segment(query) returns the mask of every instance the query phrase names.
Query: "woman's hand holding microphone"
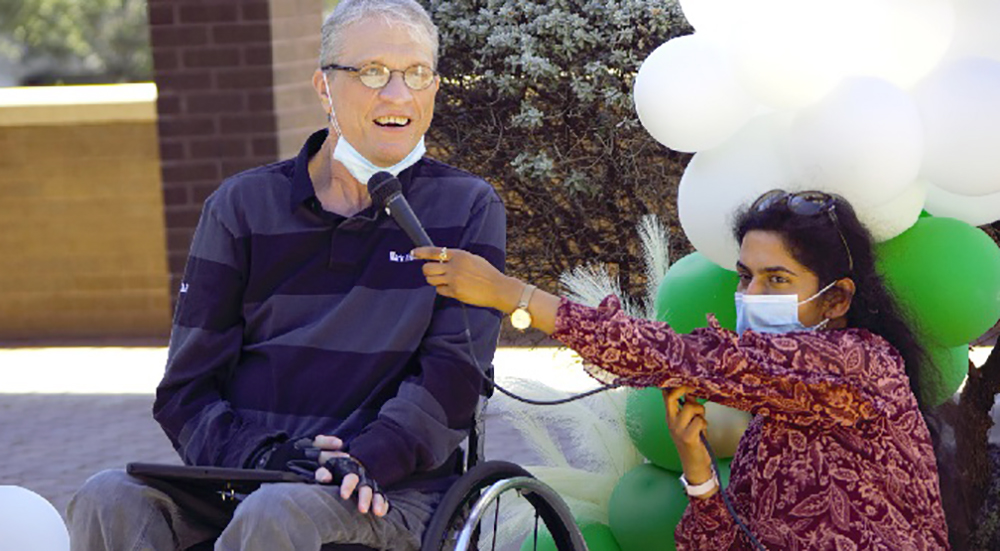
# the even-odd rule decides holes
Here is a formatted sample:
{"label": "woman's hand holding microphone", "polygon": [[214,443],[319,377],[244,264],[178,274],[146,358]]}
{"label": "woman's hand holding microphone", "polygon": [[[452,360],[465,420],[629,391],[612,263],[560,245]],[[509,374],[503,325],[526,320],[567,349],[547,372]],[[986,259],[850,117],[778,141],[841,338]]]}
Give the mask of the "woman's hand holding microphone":
{"label": "woman's hand holding microphone", "polygon": [[[416,258],[429,261],[423,265],[423,273],[429,284],[436,287],[438,294],[475,306],[493,308],[507,315],[517,308],[526,286],[524,282],[503,274],[482,257],[466,251],[441,247],[419,247],[410,252]],[[555,315],[559,305],[559,298],[538,289],[532,295],[526,309],[530,312],[532,326],[550,334],[555,330]]]}
{"label": "woman's hand holding microphone", "polygon": [[708,424],[705,418],[705,407],[693,399],[681,400],[690,390],[686,386],[673,389],[662,389],[667,417],[667,422],[671,437],[678,451],[684,473],[682,480],[689,495],[696,498],[707,499],[719,491],[719,485],[716,473],[714,473],[710,456],[701,436],[707,429]]}

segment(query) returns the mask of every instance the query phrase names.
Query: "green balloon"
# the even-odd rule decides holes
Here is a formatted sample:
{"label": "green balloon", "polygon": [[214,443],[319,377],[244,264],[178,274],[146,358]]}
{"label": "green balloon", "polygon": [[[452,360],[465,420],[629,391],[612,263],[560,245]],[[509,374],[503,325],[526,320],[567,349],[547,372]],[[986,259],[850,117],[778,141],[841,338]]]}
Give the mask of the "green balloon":
{"label": "green balloon", "polygon": [[677,450],[670,436],[666,420],[666,411],[660,388],[643,388],[629,391],[626,400],[626,425],[630,438],[640,453],[653,463],[665,469],[678,472],[682,470]]}
{"label": "green balloon", "polygon": [[594,523],[581,525],[581,531],[588,548],[591,551],[621,551],[621,548],[609,526],[604,524],[594,522]]}
{"label": "green balloon", "polygon": [[[580,530],[589,551],[622,551],[609,526],[593,521],[576,519],[576,523]],[[544,523],[540,523],[538,533],[537,542],[533,532],[528,534],[520,547],[520,551],[558,551],[554,540]]]}
{"label": "green balloon", "polygon": [[965,379],[968,373],[969,363],[969,350],[968,345],[961,345],[956,347],[946,348],[935,347],[927,349],[929,364],[922,367],[920,371],[919,384],[922,401],[927,407],[935,407],[943,403],[954,395]]}
{"label": "green balloon", "polygon": [[929,218],[934,216],[925,210],[921,210],[920,215],[919,213],[919,218]]}
{"label": "green balloon", "polygon": [[734,296],[739,279],[736,273],[720,267],[699,252],[694,252],[680,259],[671,266],[659,286],[655,303],[658,320],[667,322],[676,332],[687,333],[696,328],[707,326],[706,314],[713,313],[724,328],[735,329],[736,323]]}
{"label": "green balloon", "polygon": [[877,267],[890,289],[909,316],[925,345],[948,348],[968,343],[995,325],[1000,316],[1000,248],[981,230],[958,220],[941,217],[920,218],[909,230],[877,246]]}
{"label": "green balloon", "polygon": [[612,493],[609,503],[609,525],[622,551],[675,550],[674,531],[688,504],[688,498],[679,480],[680,473],[667,471],[651,464],[643,464],[626,473],[619,481]]}
{"label": "green balloon", "polygon": [[719,473],[718,474],[721,488],[725,489],[728,487],[730,479],[731,467],[732,458],[718,460]]}

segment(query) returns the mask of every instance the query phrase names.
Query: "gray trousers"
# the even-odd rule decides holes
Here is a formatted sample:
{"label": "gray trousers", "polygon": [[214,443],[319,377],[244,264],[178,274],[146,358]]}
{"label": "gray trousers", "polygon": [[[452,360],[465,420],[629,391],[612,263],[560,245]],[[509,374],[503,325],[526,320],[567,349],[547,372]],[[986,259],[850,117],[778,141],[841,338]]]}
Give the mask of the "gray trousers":
{"label": "gray trousers", "polygon": [[181,508],[164,492],[119,470],[106,470],[91,477],[72,499],[67,508],[67,519],[72,551],[176,551],[216,537],[215,551],[318,551],[323,543],[353,543],[386,550],[418,550],[424,530],[442,495],[409,490],[386,493],[391,508],[385,517],[358,513],[356,499],[341,500],[337,486],[292,483],[264,484],[240,503],[225,528],[210,525]]}

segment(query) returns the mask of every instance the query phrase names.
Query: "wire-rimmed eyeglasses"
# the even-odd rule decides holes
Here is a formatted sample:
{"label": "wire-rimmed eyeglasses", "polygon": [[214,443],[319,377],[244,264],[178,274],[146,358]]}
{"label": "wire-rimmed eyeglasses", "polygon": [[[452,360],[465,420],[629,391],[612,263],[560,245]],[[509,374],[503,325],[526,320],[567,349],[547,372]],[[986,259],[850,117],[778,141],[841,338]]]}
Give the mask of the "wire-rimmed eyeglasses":
{"label": "wire-rimmed eyeglasses", "polygon": [[751,210],[764,211],[782,202],[793,214],[805,216],[812,216],[823,213],[827,214],[833,223],[846,252],[849,265],[848,273],[853,275],[853,259],[850,248],[843,234],[835,211],[837,196],[819,191],[806,191],[791,193],[781,190],[772,190],[759,197],[751,206]]}
{"label": "wire-rimmed eyeglasses", "polygon": [[392,73],[401,73],[405,84],[412,90],[421,91],[431,86],[439,74],[429,66],[416,64],[402,70],[393,70],[379,63],[372,62],[359,67],[354,67],[335,64],[329,64],[321,67],[321,71],[336,70],[345,71],[355,74],[364,86],[373,89],[381,89],[389,83]]}

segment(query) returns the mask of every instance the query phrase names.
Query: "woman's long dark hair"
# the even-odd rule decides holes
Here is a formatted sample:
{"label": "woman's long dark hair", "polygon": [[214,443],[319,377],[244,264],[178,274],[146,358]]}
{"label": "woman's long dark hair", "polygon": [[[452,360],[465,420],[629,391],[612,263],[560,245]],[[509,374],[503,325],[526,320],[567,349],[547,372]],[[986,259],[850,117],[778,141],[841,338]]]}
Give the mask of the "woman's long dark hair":
{"label": "woman's long dark hair", "polygon": [[[835,219],[825,212],[813,215],[803,215],[792,212],[783,200],[773,202],[762,211],[747,207],[738,213],[732,228],[738,244],[750,230],[772,231],[780,235],[789,251],[797,261],[817,275],[820,289],[837,279],[850,276],[857,289],[847,316],[847,326],[866,329],[882,337],[898,350],[904,361],[911,388],[921,407],[919,372],[927,360],[926,352],[917,339],[896,301],[876,271],[872,237],[859,220],[852,206],[841,197],[833,195]],[[854,267],[851,271],[845,243],[849,248]]]}

